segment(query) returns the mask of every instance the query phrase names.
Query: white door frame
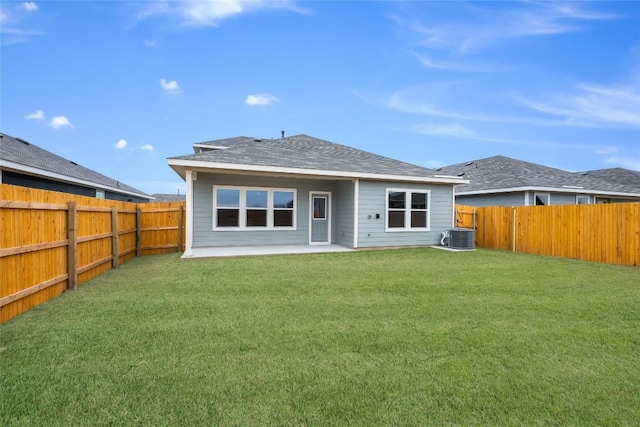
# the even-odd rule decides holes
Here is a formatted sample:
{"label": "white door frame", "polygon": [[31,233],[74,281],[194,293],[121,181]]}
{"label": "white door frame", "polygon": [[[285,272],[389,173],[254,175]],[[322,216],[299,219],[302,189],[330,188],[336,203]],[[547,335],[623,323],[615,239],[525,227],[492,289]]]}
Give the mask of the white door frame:
{"label": "white door frame", "polygon": [[[332,221],[331,219],[332,215],[331,213],[332,209],[331,192],[325,191],[310,191],[309,194],[309,245],[331,245],[332,229]],[[327,234],[327,242],[313,242],[312,239],[313,206],[313,195],[326,196],[327,198],[326,214],[327,216],[327,225],[328,229]]]}

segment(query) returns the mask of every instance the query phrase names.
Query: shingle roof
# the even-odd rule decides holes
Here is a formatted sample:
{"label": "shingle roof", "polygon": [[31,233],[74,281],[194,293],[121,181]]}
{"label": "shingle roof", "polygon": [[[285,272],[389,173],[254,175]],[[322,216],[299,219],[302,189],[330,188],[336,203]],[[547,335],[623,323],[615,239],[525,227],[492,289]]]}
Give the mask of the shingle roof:
{"label": "shingle roof", "polygon": [[[113,192],[123,194],[132,194],[149,199],[152,197],[139,190],[89,169],[41,148],[27,141],[10,136],[0,132],[0,160],[11,162],[18,165],[43,171],[43,175],[46,175],[45,171],[93,184]],[[17,170],[23,170],[18,167]]]}
{"label": "shingle roof", "polygon": [[636,192],[640,193],[640,172],[622,168],[611,168],[607,169],[603,169],[580,172],[577,173],[587,176],[609,182],[621,184],[625,185],[629,185],[635,188]]}
{"label": "shingle roof", "polygon": [[165,194],[155,193],[151,196],[154,198],[153,202],[181,202],[186,200],[186,195],[184,194]]}
{"label": "shingle roof", "polygon": [[315,170],[396,175],[415,177],[434,177],[434,171],[429,169],[324,140],[302,134],[278,139],[264,139],[245,137],[230,138],[204,142],[196,144],[200,146],[205,145],[229,147],[225,149],[209,151],[183,156],[170,157],[174,159],[270,167],[276,167]]}
{"label": "shingle roof", "polygon": [[567,171],[502,156],[495,156],[488,158],[466,162],[440,168],[436,172],[440,174],[461,176],[470,180],[469,184],[460,185],[455,189],[458,194],[462,193],[495,190],[502,190],[512,188],[542,188],[573,189],[577,192],[615,192],[635,194],[640,194],[640,190],[629,183],[610,182],[587,175]]}

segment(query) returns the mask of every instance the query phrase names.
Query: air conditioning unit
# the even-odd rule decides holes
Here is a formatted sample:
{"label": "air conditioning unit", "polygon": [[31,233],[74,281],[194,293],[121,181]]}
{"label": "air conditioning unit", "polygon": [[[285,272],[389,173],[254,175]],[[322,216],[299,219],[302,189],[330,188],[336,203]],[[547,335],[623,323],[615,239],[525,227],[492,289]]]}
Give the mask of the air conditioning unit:
{"label": "air conditioning unit", "polygon": [[448,232],[447,247],[454,249],[475,249],[475,231],[472,229],[459,228],[449,229]]}

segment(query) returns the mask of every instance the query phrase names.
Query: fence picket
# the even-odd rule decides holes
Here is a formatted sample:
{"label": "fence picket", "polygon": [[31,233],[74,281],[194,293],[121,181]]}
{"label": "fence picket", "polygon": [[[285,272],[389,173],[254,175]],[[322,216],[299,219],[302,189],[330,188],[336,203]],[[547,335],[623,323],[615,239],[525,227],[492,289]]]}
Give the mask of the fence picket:
{"label": "fence picket", "polygon": [[475,214],[476,222],[476,247],[504,250],[513,250],[514,238],[516,251],[534,254],[563,257],[588,261],[640,267],[640,203],[625,203],[586,205],[527,206],[511,207],[507,206],[475,207],[456,205],[457,227],[471,228],[468,219],[471,212]]}
{"label": "fence picket", "polygon": [[[114,268],[136,256],[179,251],[183,249],[184,229],[181,213],[185,202],[155,203],[139,204],[107,200],[4,184],[0,184],[0,303],[0,325],[35,306],[59,295],[67,289],[73,289],[108,270]],[[141,228],[143,223],[149,224],[143,234]]]}

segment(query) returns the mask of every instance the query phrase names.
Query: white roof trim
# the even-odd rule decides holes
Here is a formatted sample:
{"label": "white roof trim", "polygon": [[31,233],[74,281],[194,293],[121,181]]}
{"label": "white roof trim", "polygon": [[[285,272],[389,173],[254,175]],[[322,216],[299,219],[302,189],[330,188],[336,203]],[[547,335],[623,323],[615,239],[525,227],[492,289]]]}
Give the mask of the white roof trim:
{"label": "white roof trim", "polygon": [[212,150],[223,150],[228,149],[231,147],[225,146],[214,145],[208,144],[200,143],[196,143],[192,145],[195,148],[204,148]]}
{"label": "white roof trim", "polygon": [[430,183],[449,184],[469,184],[468,180],[450,177],[425,177],[387,174],[380,174],[357,172],[335,171],[269,166],[264,166],[241,164],[175,159],[169,158],[167,163],[171,166],[202,169],[272,173],[277,174],[306,175],[312,176],[353,179],[364,179]]}
{"label": "white roof trim", "polygon": [[520,192],[529,191],[546,192],[567,193],[614,196],[633,197],[640,197],[640,193],[631,193],[597,190],[593,190],[586,188],[539,187],[533,186],[526,186],[524,187],[503,188],[482,190],[466,191],[457,191],[455,196],[476,195],[489,195],[495,193]]}
{"label": "white roof trim", "polygon": [[76,178],[42,169],[32,167],[23,165],[5,160],[0,160],[0,169],[13,170],[37,176],[49,178],[53,180],[77,184],[90,188],[107,190],[121,194],[125,194],[143,198],[150,200],[154,200],[153,197],[143,194],[133,192],[117,187],[108,186]]}

